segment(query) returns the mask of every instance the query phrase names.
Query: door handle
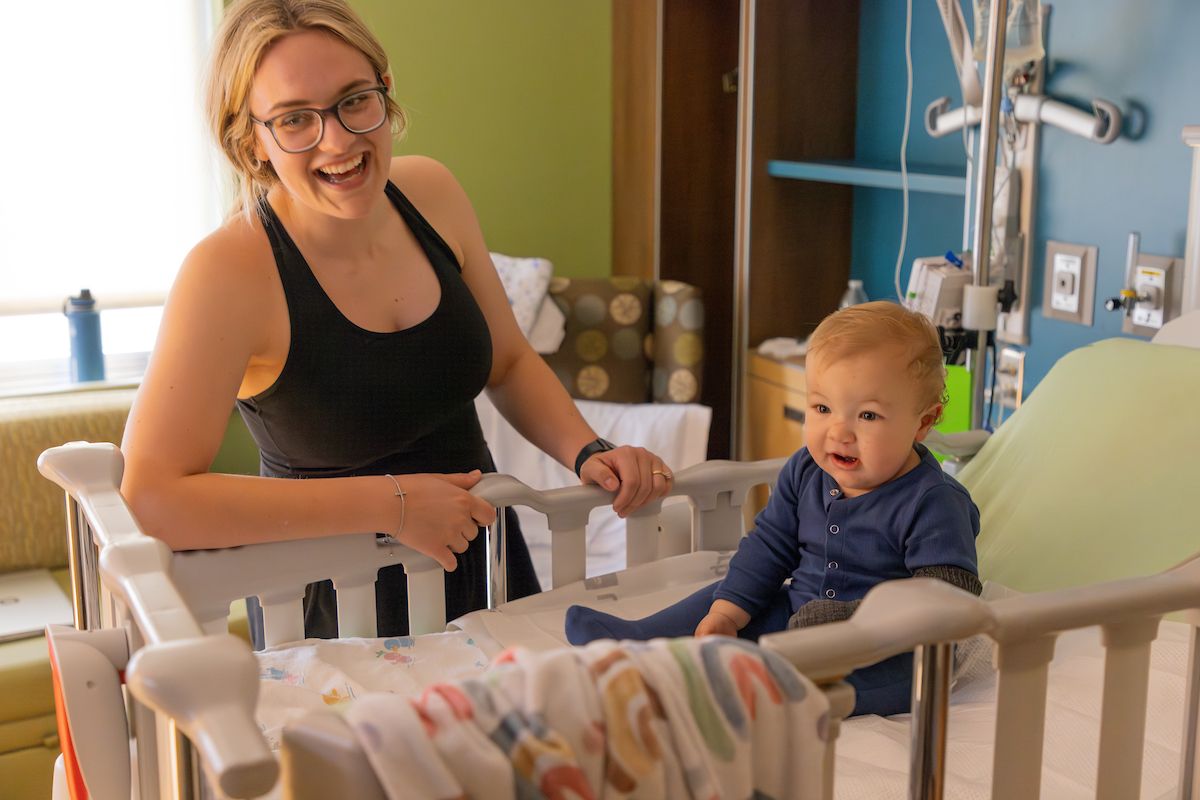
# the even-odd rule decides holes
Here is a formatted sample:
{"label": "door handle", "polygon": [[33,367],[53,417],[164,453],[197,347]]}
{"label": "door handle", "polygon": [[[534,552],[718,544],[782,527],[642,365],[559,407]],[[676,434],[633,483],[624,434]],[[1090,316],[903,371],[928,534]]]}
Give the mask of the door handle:
{"label": "door handle", "polygon": [[805,413],[803,409],[798,409],[785,404],[783,411],[784,418],[803,424],[805,421]]}

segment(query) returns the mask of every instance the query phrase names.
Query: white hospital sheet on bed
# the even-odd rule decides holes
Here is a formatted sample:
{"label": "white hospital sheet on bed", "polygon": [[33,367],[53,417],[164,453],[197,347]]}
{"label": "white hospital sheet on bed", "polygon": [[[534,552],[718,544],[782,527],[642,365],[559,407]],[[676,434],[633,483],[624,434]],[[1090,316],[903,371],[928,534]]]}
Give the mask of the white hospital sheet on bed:
{"label": "white hospital sheet on bed", "polygon": [[257,719],[272,749],[279,749],[279,736],[283,725],[312,710],[339,706],[369,692],[378,691],[412,695],[433,683],[482,673],[490,658],[467,633],[448,632],[415,637],[351,638],[332,640],[311,639],[258,652],[260,686]]}
{"label": "white hospital sheet on bed", "polygon": [[[706,460],[711,408],[696,404],[625,404],[576,400],[576,404],[588,424],[602,437],[615,443],[642,446],[654,451],[675,471]],[[532,445],[504,420],[485,395],[481,394],[475,401],[483,432],[500,472],[511,475],[534,488],[547,489],[578,485],[578,477]],[[625,568],[625,525],[609,507],[593,510],[587,529],[587,575],[594,576]],[[544,515],[519,506],[517,514],[542,587],[550,587],[550,538]]]}
{"label": "white hospital sheet on bed", "polygon": [[[1041,797],[1057,800],[1095,797],[1101,695],[1103,682],[1104,652],[1097,627],[1060,635],[1049,672],[1043,770]],[[1152,652],[1141,797],[1154,799],[1171,797],[1178,778],[1179,743],[1189,627],[1180,623],[1163,622]],[[887,718],[873,717],[853,718],[844,723],[837,745],[836,796],[840,800],[908,798],[909,714]],[[953,691],[949,719],[945,798],[952,800],[989,799],[994,738],[996,675],[991,669],[975,667],[960,677]]]}

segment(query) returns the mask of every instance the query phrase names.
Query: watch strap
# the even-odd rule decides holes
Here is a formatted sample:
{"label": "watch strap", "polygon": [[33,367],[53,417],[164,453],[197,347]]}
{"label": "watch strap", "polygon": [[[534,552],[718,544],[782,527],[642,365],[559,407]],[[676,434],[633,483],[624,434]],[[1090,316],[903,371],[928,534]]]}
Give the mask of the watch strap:
{"label": "watch strap", "polygon": [[602,438],[598,438],[583,446],[576,458],[574,466],[574,471],[578,477],[583,465],[590,457],[598,453],[612,450],[617,447],[610,442]]}

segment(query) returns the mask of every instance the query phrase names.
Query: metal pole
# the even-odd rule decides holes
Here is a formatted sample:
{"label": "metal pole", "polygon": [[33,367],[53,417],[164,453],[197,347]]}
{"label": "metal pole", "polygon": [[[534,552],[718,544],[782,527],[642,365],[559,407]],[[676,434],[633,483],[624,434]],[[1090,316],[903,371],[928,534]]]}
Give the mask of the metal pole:
{"label": "metal pole", "polygon": [[66,494],[66,512],[68,543],[68,562],[75,627],[79,630],[95,630],[101,626],[96,559],[86,519],[79,504],[71,495]]}
{"label": "metal pole", "polygon": [[194,800],[200,796],[195,754],[191,743],[178,728],[174,720],[168,722],[170,784],[171,800]]}
{"label": "metal pole", "polygon": [[750,228],[753,168],[753,112],[755,73],[756,8],[758,0],[741,0],[738,81],[738,115],[736,155],[735,242],[734,267],[732,286],[733,310],[730,334],[732,338],[730,428],[730,459],[740,459],[745,434],[743,420],[745,414],[744,391],[744,374],[745,352],[749,345],[748,334],[750,267]]}
{"label": "metal pole", "polygon": [[507,601],[507,568],[505,514],[505,509],[497,506],[495,523],[487,528],[487,562],[488,608],[493,610]]}
{"label": "metal pole", "polygon": [[[997,144],[1005,46],[1005,25],[1008,9],[1008,0],[992,0],[988,26],[984,94],[982,110],[979,161],[974,205],[976,213],[972,247],[973,265],[973,282],[975,286],[987,286],[989,281],[991,236],[995,173],[995,153]],[[973,357],[968,363],[971,374],[971,427],[980,429],[983,423],[985,354],[988,332],[979,330]]]}
{"label": "metal pole", "polygon": [[948,643],[915,647],[911,724],[910,779],[909,797],[913,800],[939,800],[943,797],[949,692],[951,678],[953,645]]}

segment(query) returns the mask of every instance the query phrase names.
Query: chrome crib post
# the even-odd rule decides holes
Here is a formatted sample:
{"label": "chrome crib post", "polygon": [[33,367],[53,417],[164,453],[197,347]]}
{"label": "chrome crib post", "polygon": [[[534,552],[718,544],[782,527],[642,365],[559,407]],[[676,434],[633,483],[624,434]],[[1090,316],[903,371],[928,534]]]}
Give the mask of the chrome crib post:
{"label": "chrome crib post", "polygon": [[915,647],[912,704],[909,797],[915,800],[941,800],[944,793],[944,782],[948,708],[952,666],[953,643],[939,643]]}
{"label": "chrome crib post", "polygon": [[503,507],[496,507],[496,520],[487,530],[487,585],[488,593],[487,608],[493,610],[507,601],[507,565],[505,515]]}
{"label": "chrome crib post", "polygon": [[67,552],[75,628],[79,630],[93,630],[101,628],[97,555],[86,518],[79,503],[68,493],[66,497],[66,516],[68,541]]}

